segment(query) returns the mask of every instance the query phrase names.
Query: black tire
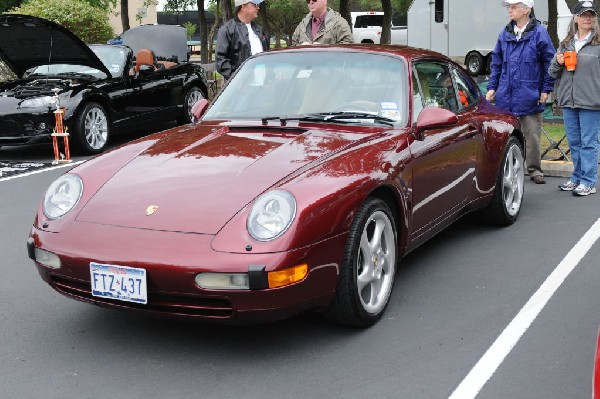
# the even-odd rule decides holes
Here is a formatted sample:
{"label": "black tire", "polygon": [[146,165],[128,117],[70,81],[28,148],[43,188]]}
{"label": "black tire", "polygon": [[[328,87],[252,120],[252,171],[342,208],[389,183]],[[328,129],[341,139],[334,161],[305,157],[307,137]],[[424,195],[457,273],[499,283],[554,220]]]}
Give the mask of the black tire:
{"label": "black tire", "polygon": [[381,318],[389,302],[395,278],[397,255],[397,235],[395,219],[391,210],[385,202],[377,198],[369,198],[360,207],[353,221],[350,229],[334,298],[328,309],[323,312],[325,317],[337,323],[344,325],[363,327],[371,326]]}
{"label": "black tire", "polygon": [[491,70],[492,56],[490,53],[485,59],[486,63],[486,74],[491,74]]}
{"label": "black tire", "polygon": [[201,99],[204,99],[205,97],[201,90],[197,87],[191,87],[186,93],[184,100],[182,114],[178,119],[178,124],[187,124],[192,122],[192,108],[195,103]]}
{"label": "black tire", "polygon": [[111,131],[111,126],[110,121],[104,108],[99,103],[90,102],[82,106],[76,117],[73,131],[69,132],[72,138],[74,147],[80,152],[86,154],[97,154],[102,152],[107,146]]}
{"label": "black tire", "polygon": [[484,215],[489,222],[502,226],[507,226],[513,224],[517,219],[521,208],[524,191],[524,173],[525,167],[523,153],[523,149],[520,142],[514,136],[509,139],[498,175],[492,201],[484,211]]}
{"label": "black tire", "polygon": [[477,76],[482,74],[487,66],[482,55],[477,52],[470,52],[466,57],[465,62],[466,68],[468,72],[471,76]]}

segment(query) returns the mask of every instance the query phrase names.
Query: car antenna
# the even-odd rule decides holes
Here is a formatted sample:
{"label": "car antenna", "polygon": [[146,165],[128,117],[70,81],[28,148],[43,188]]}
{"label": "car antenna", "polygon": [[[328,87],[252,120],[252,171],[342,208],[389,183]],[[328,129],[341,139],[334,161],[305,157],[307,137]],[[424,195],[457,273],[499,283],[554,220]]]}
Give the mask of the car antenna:
{"label": "car antenna", "polygon": [[46,76],[46,84],[48,84],[49,78],[49,71],[51,63],[52,54],[53,46],[53,28],[51,28],[50,31],[50,48],[48,60],[47,73],[45,74]]}

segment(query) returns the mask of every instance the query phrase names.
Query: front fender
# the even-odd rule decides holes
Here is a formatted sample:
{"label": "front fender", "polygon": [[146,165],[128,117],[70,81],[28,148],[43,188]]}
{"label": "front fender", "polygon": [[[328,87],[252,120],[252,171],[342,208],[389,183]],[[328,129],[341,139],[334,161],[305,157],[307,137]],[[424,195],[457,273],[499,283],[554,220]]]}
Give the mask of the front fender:
{"label": "front fender", "polygon": [[[289,229],[279,237],[269,242],[260,242],[253,239],[247,230],[246,224],[252,203],[246,206],[231,219],[217,234],[212,243],[212,248],[217,251],[230,252],[275,253],[304,247],[337,235],[346,234],[359,207],[369,196],[378,191],[393,192],[388,198],[396,203],[391,206],[400,211],[407,209],[409,191],[404,189],[404,170],[410,158],[408,151],[398,151],[393,140],[387,142],[371,143],[341,153],[271,188],[283,189],[292,193],[297,200],[297,213],[295,219]],[[401,226],[406,226],[406,215],[399,215]]]}

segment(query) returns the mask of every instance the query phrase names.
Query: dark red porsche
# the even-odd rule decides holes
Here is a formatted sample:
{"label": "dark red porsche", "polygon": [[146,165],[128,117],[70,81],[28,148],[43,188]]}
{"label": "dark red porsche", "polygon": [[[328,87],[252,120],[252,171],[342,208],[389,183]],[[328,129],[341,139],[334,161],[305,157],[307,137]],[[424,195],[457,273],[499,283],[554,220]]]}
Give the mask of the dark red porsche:
{"label": "dark red porsche", "polygon": [[196,111],[200,121],[146,137],[81,164],[52,183],[41,202],[28,242],[29,253],[43,279],[65,296],[107,307],[197,320],[239,323],[273,321],[302,312],[319,311],[329,319],[346,325],[369,326],[381,318],[389,301],[397,268],[402,257],[463,215],[476,211],[498,225],[511,225],[518,217],[522,201],[524,177],[523,139],[517,119],[488,103],[462,68],[437,53],[405,47],[348,45],[336,47],[304,46],[260,54],[245,62],[209,108],[203,99]]}

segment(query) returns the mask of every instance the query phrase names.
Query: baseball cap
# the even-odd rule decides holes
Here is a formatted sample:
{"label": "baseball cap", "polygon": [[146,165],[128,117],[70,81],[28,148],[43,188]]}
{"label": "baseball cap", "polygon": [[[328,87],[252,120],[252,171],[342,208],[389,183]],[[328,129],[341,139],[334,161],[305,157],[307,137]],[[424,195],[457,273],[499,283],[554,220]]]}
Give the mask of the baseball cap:
{"label": "baseball cap", "polygon": [[585,0],[587,1],[579,1],[576,5],[574,9],[574,14],[576,15],[580,15],[585,12],[587,11],[591,11],[595,14],[596,14],[596,10],[595,10],[593,2],[589,0]]}
{"label": "baseball cap", "polygon": [[235,0],[235,7],[238,7],[251,2],[257,5],[263,2],[265,0]]}
{"label": "baseball cap", "polygon": [[534,0],[504,0],[502,3],[502,5],[506,7],[512,4],[515,4],[522,3],[526,6],[530,8],[533,8],[534,6]]}

